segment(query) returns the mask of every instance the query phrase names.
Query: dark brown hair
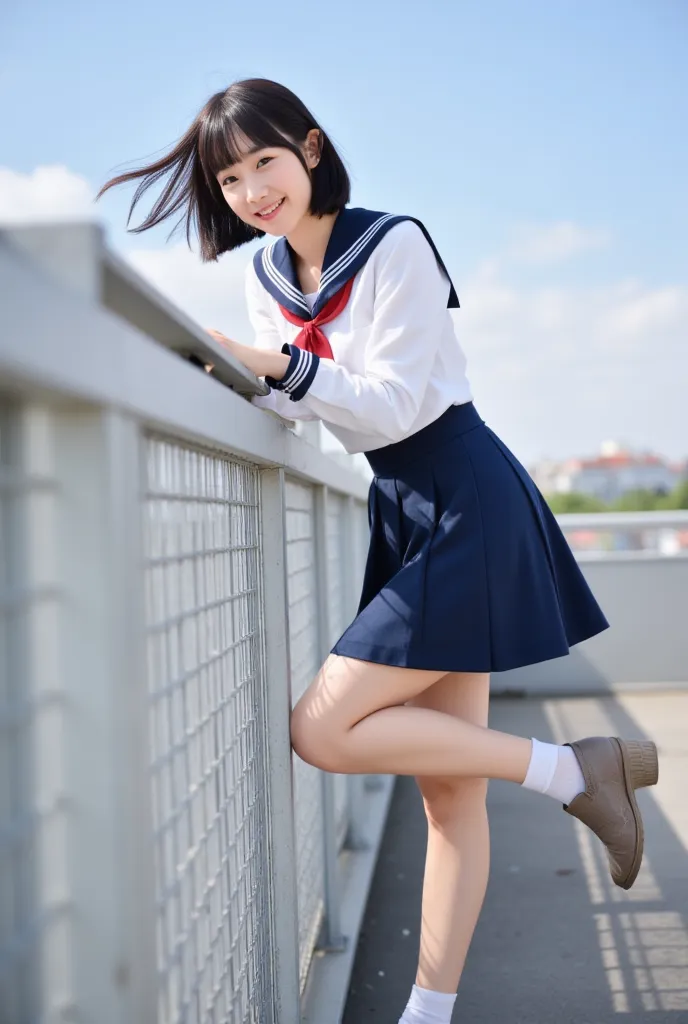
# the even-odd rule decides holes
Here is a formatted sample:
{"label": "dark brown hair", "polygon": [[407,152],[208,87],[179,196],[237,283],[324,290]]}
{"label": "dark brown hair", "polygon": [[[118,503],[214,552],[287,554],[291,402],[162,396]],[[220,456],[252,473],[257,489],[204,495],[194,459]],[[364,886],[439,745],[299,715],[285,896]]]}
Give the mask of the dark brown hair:
{"label": "dark brown hair", "polygon": [[[140,233],[160,223],[181,209],[185,212],[171,233],[186,219],[186,239],[190,246],[191,224],[195,226],[200,242],[200,254],[203,262],[217,260],[219,255],[265,234],[242,221],[228,206],[216,178],[217,172],[240,160],[239,143],[242,137],[261,147],[285,147],[296,155],[311,179],[312,189],[310,213],[316,216],[337,212],[350,201],[350,180],[341,158],[327,135],[300,99],[284,86],[266,79],[246,79],[234,83],[209,99],[184,135],[170,152],[154,163],[122,174],[107,181],[96,195],[96,201],[111,187],[142,177],[130,206],[126,228],[133,233]],[[135,206],[144,193],[169,171],[170,179],[145,220],[135,228],[128,227]],[[311,171],[308,167],[300,147],[311,129],[320,131],[320,161]]]}

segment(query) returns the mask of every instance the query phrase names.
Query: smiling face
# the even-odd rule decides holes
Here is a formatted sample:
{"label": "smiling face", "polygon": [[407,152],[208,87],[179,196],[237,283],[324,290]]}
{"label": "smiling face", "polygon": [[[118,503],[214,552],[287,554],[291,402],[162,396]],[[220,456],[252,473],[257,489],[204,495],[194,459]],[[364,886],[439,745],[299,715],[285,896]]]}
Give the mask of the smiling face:
{"label": "smiling face", "polygon": [[[242,221],[267,233],[280,236],[291,234],[304,217],[309,216],[312,188],[309,175],[295,153],[287,148],[276,146],[256,147],[246,139],[240,148],[239,160],[217,173],[216,178],[229,207]],[[308,167],[311,171],[319,161],[319,132],[315,129],[310,132],[301,149]]]}

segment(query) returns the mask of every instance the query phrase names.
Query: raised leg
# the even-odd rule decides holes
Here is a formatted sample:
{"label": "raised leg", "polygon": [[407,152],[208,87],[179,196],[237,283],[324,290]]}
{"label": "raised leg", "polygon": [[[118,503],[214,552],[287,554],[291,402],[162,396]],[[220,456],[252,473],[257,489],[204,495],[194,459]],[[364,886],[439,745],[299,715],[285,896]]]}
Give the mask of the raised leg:
{"label": "raised leg", "polygon": [[291,739],[294,750],[304,760],[326,770],[339,773],[382,773],[412,775],[449,775],[465,777],[496,778],[522,783],[526,775],[532,749],[532,740],[495,731],[432,708],[407,704],[449,673],[403,668],[329,655],[314,681],[298,702],[291,715]]}
{"label": "raised leg", "polygon": [[[394,667],[330,654],[311,685],[292,711],[290,726],[292,747],[303,760],[334,773],[385,773],[460,780],[505,779],[560,798],[559,761],[566,768],[565,760],[556,746],[542,745],[540,758],[532,740],[494,730],[415,700],[451,673]],[[635,787],[655,784],[658,776],[657,746],[651,741],[626,742],[615,737],[590,737],[572,744],[584,789],[566,796],[567,810],[586,823],[607,848],[613,882],[626,889],[634,882],[642,860],[644,831],[634,794]],[[433,811],[433,838],[439,832],[443,844],[452,843],[445,816]]]}

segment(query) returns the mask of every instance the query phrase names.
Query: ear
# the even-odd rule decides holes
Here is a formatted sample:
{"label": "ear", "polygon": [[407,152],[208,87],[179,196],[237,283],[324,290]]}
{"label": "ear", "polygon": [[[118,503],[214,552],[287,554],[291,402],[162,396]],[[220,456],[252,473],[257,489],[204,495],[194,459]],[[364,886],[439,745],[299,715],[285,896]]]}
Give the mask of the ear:
{"label": "ear", "polygon": [[304,145],[304,153],[306,161],[310,169],[316,167],[320,160],[322,148],[322,133],[317,129],[311,129],[308,133]]}

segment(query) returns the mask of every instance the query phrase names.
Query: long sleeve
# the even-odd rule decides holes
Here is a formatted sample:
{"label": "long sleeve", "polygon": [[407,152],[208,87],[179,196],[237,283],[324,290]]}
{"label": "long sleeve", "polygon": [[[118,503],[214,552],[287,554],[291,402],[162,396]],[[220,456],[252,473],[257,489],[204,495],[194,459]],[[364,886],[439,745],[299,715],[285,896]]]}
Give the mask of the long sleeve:
{"label": "long sleeve", "polygon": [[405,436],[418,415],[437,352],[447,312],[447,302],[450,286],[420,228],[411,221],[404,221],[389,230],[371,256],[375,263],[375,294],[373,323],[365,340],[365,374],[353,373],[342,365],[285,343],[280,350],[292,357],[286,374],[276,385],[277,389],[288,394],[291,407],[307,410],[329,423],[354,431],[382,435],[392,443]]}
{"label": "long sleeve", "polygon": [[[245,276],[245,293],[249,318],[255,332],[254,347],[280,351],[282,342],[276,327],[267,307],[265,292],[255,274],[252,264],[248,263]],[[251,397],[251,404],[272,411],[285,418],[295,420],[314,420],[319,418],[317,414],[304,406],[300,407],[291,401],[285,392],[273,388],[267,396],[255,395]]]}

